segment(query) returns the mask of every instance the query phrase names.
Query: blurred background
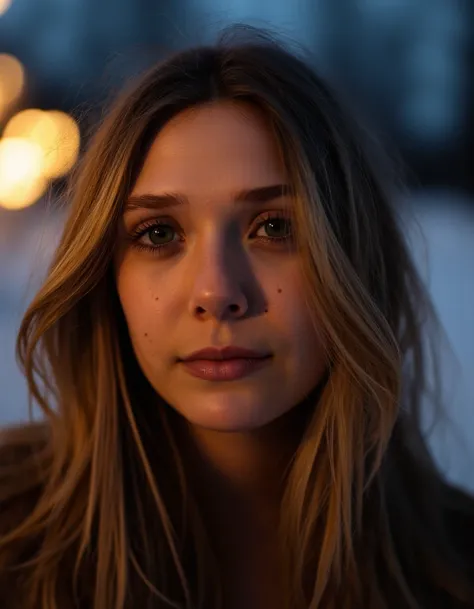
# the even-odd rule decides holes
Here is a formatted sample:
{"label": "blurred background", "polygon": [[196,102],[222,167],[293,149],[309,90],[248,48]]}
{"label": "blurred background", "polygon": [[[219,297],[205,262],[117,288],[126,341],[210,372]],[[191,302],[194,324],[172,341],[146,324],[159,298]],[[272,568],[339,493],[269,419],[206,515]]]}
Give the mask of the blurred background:
{"label": "blurred background", "polygon": [[312,53],[318,71],[344,91],[345,103],[370,119],[372,131],[392,150],[397,151],[406,166],[409,190],[404,200],[394,202],[407,217],[407,236],[431,292],[453,353],[443,350],[443,374],[447,388],[446,401],[447,419],[431,431],[429,439],[436,457],[446,474],[456,483],[474,490],[474,173],[474,0],[465,0],[177,0],[0,0],[0,425],[28,418],[26,387],[14,359],[14,341],[21,315],[44,273],[49,258],[59,236],[67,204],[59,204],[59,193],[101,111],[103,103],[128,80],[171,51],[213,39],[216,32],[227,24],[238,21],[273,29],[304,45]]}

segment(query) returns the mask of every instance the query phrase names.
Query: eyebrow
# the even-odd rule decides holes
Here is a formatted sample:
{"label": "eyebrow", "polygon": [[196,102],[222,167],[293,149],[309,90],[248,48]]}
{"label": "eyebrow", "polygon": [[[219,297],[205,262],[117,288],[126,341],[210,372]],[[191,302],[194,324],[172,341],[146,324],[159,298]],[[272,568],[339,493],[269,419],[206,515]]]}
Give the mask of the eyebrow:
{"label": "eyebrow", "polygon": [[[124,209],[124,213],[139,209],[151,209],[156,210],[183,205],[189,204],[189,201],[185,195],[179,193],[169,192],[158,194],[129,195]],[[276,184],[250,189],[245,189],[238,192],[233,197],[236,203],[265,203],[291,194],[292,190],[288,184]]]}

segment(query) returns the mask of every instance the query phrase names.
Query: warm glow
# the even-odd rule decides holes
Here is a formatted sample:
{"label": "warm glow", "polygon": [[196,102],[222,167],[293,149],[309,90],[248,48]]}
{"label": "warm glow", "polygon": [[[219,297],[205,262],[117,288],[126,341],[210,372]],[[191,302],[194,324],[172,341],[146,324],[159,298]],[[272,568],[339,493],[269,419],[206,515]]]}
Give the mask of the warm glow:
{"label": "warm glow", "polygon": [[[0,54],[0,115],[4,113],[8,106],[14,102],[22,93],[25,81],[25,72],[23,67],[19,60],[12,56],[7,54]],[[0,15],[1,13],[2,0],[0,0]]]}
{"label": "warm glow", "polygon": [[78,125],[73,118],[64,112],[56,111],[48,111],[47,115],[54,125],[54,141],[45,148],[44,168],[43,170],[45,175],[50,178],[54,178],[62,176],[69,172],[76,162],[78,157],[80,145],[80,133]]}
{"label": "warm glow", "polygon": [[0,0],[0,15],[3,15],[9,8],[11,6],[12,0]]}
{"label": "warm glow", "polygon": [[40,147],[44,154],[43,171],[44,175],[49,178],[55,178],[65,175],[74,165],[78,157],[80,142],[79,128],[73,118],[63,112],[55,111],[44,111],[36,109],[28,109],[17,114],[10,120],[5,129],[4,136],[9,137],[19,137],[27,139]]}
{"label": "warm glow", "polygon": [[35,133],[40,132],[44,133],[48,128],[48,123],[51,123],[46,118],[46,113],[39,109],[27,109],[13,116],[7,124],[4,130],[4,137],[16,137],[34,139]]}
{"label": "warm glow", "polygon": [[47,182],[43,175],[43,153],[40,147],[31,141],[20,138],[5,138],[0,141],[0,205],[8,209],[20,209],[28,206],[37,201],[46,190]]}
{"label": "warm glow", "polygon": [[27,139],[32,142],[38,145],[46,155],[48,150],[54,146],[57,139],[57,130],[54,121],[49,117],[47,112],[37,109],[27,109],[13,116],[7,124],[4,131],[4,137],[19,138]]}

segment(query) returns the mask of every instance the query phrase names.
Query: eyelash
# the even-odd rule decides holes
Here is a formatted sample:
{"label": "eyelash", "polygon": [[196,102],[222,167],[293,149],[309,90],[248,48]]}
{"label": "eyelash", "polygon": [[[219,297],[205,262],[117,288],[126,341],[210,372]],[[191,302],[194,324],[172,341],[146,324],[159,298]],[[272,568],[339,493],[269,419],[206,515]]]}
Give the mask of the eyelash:
{"label": "eyelash", "polygon": [[[130,237],[133,247],[139,250],[149,252],[158,255],[165,254],[170,247],[175,247],[178,241],[174,241],[164,244],[157,244],[153,245],[142,243],[139,240],[152,229],[156,227],[168,227],[174,229],[173,221],[168,221],[155,219],[144,222],[130,233]],[[259,231],[261,227],[268,223],[271,220],[284,220],[290,225],[289,234],[282,237],[259,237],[258,239],[275,246],[279,245],[290,240],[292,236],[290,219],[287,214],[277,211],[272,212],[265,212],[259,221],[252,234]]]}

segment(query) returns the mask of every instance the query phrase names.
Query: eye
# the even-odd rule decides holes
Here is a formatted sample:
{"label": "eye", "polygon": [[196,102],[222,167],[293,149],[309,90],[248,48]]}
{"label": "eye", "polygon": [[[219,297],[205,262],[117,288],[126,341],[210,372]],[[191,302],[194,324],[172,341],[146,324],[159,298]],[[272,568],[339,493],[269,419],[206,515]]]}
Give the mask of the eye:
{"label": "eye", "polygon": [[130,234],[130,238],[134,247],[140,250],[147,251],[159,254],[164,253],[174,246],[180,245],[177,242],[183,240],[176,227],[170,222],[155,219],[144,223],[137,228]]}
{"label": "eye", "polygon": [[259,230],[264,229],[267,234],[270,238],[284,238],[288,236],[291,232],[290,222],[287,218],[275,217],[267,220],[262,224]]}
{"label": "eye", "polygon": [[176,231],[172,226],[163,224],[164,225],[157,224],[145,230],[142,236],[147,236],[150,243],[155,246],[165,245],[170,242],[174,240],[173,237],[175,235]]}
{"label": "eye", "polygon": [[257,227],[252,236],[267,241],[284,241],[291,238],[292,234],[291,220],[284,214],[280,212],[267,212],[264,217],[259,220],[257,224]]}

